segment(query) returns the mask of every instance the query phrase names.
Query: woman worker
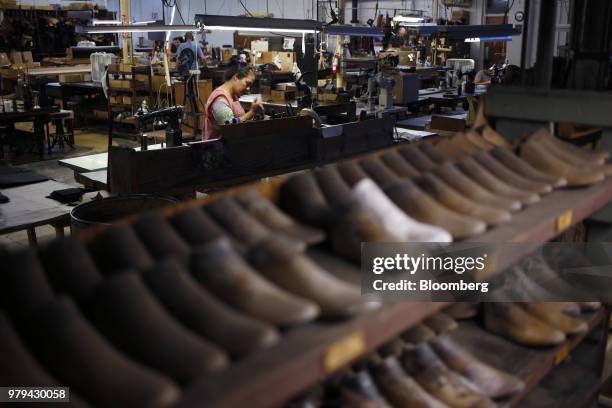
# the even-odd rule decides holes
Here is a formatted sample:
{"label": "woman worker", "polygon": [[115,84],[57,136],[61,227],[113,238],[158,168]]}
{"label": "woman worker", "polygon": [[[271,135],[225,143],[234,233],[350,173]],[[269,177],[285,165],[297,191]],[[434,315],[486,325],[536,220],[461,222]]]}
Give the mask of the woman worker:
{"label": "woman worker", "polygon": [[260,102],[255,101],[251,103],[251,106],[248,112],[243,109],[239,101],[240,96],[251,86],[255,79],[255,75],[251,66],[243,63],[239,63],[237,59],[232,59],[224,75],[225,82],[211,93],[207,101],[205,111],[205,124],[203,134],[203,140],[217,139],[220,137],[219,130],[219,126],[229,123],[233,123],[234,119],[239,122],[252,120],[256,113],[263,108]]}

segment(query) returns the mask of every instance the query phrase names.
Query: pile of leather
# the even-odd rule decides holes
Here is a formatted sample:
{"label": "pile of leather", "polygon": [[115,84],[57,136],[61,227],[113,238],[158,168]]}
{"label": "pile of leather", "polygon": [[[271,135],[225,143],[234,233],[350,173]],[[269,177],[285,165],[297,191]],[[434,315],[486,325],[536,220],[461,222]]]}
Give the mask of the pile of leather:
{"label": "pile of leather", "polygon": [[[1,255],[0,296],[0,385],[67,385],[71,389],[73,405],[160,407],[172,405],[180,399],[181,389],[196,380],[226,369],[234,362],[280,342],[287,328],[322,319],[336,321],[351,318],[379,306],[360,295],[358,268],[362,242],[446,242],[483,233],[488,228],[510,221],[512,213],[539,200],[540,196],[564,185],[583,185],[599,181],[609,174],[604,154],[582,150],[559,142],[540,132],[522,144],[523,160],[512,153],[489,127],[480,133],[460,134],[438,147],[428,144],[405,147],[290,177],[280,190],[279,208],[252,188],[164,216],[159,213],[146,213],[131,223],[111,226],[87,241],[69,238],[54,241],[45,247]],[[395,370],[394,363],[379,362],[381,372]],[[544,161],[532,160],[531,150],[551,158]],[[348,270],[354,279],[338,278],[337,271]]]}

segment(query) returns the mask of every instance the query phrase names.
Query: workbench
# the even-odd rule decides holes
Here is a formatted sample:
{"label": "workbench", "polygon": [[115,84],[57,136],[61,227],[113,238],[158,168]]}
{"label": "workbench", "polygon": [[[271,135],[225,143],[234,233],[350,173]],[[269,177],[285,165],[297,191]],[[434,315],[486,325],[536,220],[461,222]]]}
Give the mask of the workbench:
{"label": "workbench", "polygon": [[45,225],[52,225],[55,229],[57,236],[63,236],[65,227],[70,224],[69,214],[73,206],[62,204],[52,199],[46,198],[52,191],[70,188],[74,186],[49,180],[47,181],[9,188],[0,190],[1,193],[10,199],[9,203],[0,204],[0,234],[26,230],[28,235],[28,239],[31,246],[37,245],[35,227]]}
{"label": "workbench", "polygon": [[46,96],[62,100],[62,108],[67,110],[67,104],[71,97],[81,95],[93,96],[102,94],[103,92],[102,84],[99,82],[88,81],[84,82],[65,83],[53,82],[47,83],[45,86]]}
{"label": "workbench", "polygon": [[[425,115],[423,116],[414,117],[402,120],[396,122],[396,127],[401,128],[415,130],[423,131],[427,129],[432,120],[432,115]],[[435,115],[446,117],[453,119],[461,119],[465,120],[467,117],[467,113],[458,113],[460,114],[442,115]]]}
{"label": "workbench", "polygon": [[[40,160],[44,160],[45,144],[45,132],[44,125],[48,122],[51,115],[59,111],[59,107],[53,107],[49,108],[41,108],[25,112],[20,111],[14,112],[8,112],[0,113],[0,126],[6,126],[8,129],[7,133],[10,134],[14,132],[14,126],[16,123],[29,122],[33,122],[34,126],[34,134],[36,138],[37,146]],[[4,141],[0,145],[0,153],[2,152]]]}

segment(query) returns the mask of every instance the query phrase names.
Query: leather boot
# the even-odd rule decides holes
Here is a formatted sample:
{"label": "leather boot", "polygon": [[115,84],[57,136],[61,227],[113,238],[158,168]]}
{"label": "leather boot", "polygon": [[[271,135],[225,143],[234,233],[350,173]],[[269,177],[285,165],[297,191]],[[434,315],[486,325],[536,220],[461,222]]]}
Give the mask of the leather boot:
{"label": "leather boot", "polygon": [[456,320],[463,320],[470,319],[474,317],[478,314],[478,308],[477,304],[469,302],[455,302],[448,307],[443,311],[451,317]]}
{"label": "leather boot", "polygon": [[484,394],[493,399],[509,397],[523,391],[526,385],[518,378],[514,376],[487,365],[480,361],[453,341],[447,336],[439,336],[430,343],[436,353],[447,367],[465,377],[477,386]]}
{"label": "leather boot", "polygon": [[458,168],[461,170],[472,179],[488,190],[501,196],[516,200],[524,204],[532,204],[540,201],[539,195],[515,188],[496,177],[480,165],[472,157],[466,157],[457,163]]}
{"label": "leather boot", "polygon": [[495,226],[507,222],[511,219],[511,215],[508,211],[500,210],[480,204],[468,198],[452,187],[434,174],[430,173],[426,173],[419,177],[414,179],[418,186],[425,192],[442,204],[448,208],[458,213],[484,221],[488,226]]}
{"label": "leather boot", "polygon": [[281,208],[282,208],[295,218],[316,226],[325,226],[331,209],[316,181],[314,175],[310,172],[305,172],[291,177],[281,186],[280,199]]}
{"label": "leather boot", "polygon": [[154,265],[154,259],[134,231],[130,225],[117,227],[111,226],[104,231],[93,240],[88,243],[88,248],[90,253],[103,274],[111,274],[120,272],[126,269],[133,269],[142,270],[150,268]]}
{"label": "leather boot", "polygon": [[551,185],[554,188],[558,188],[568,185],[564,177],[552,176],[542,172],[533,167],[508,150],[497,147],[491,150],[492,156],[498,160],[504,165],[514,172],[528,179],[538,182]]}
{"label": "leather boot", "polygon": [[588,163],[599,164],[604,164],[609,157],[609,153],[603,151],[587,150],[563,141],[557,138],[544,129],[540,129],[537,133],[539,133],[539,137],[543,139],[548,145],[555,147],[555,151],[563,151],[569,153],[572,157]]}
{"label": "leather boot", "polygon": [[390,151],[382,155],[381,158],[385,165],[398,175],[399,177],[406,178],[415,178],[420,175],[419,171],[409,163],[395,150],[394,151]]}
{"label": "leather boot", "polygon": [[311,300],[319,306],[322,317],[335,318],[342,318],[354,316],[370,308],[376,307],[373,303],[365,303],[358,286],[339,280],[321,268],[306,256],[292,250],[283,240],[276,237],[272,237],[254,248],[251,256],[253,264],[261,274],[282,288],[295,295]]}
{"label": "leather boot", "polygon": [[508,150],[512,150],[512,145],[501,135],[489,126],[487,126],[482,129],[481,133],[483,138],[489,143],[504,149]]}
{"label": "leather boot", "polygon": [[514,172],[502,164],[488,152],[482,151],[473,156],[472,158],[498,178],[517,188],[537,194],[544,194],[552,192],[553,188],[550,184],[542,183],[525,178],[519,174]]}
{"label": "leather boot", "polygon": [[385,190],[388,197],[399,207],[410,216],[421,222],[429,224],[437,225],[447,231],[456,239],[464,238],[477,235],[483,233],[486,229],[486,224],[482,221],[474,218],[459,214],[442,206],[419,188],[411,180],[403,180],[403,181]]}
{"label": "leather boot", "polygon": [[516,304],[505,302],[488,302],[484,304],[485,315],[484,316],[485,328],[489,331],[515,342],[527,346],[551,346],[559,344],[566,340],[565,334],[561,331],[552,327],[534,316],[526,312],[523,308]]}
{"label": "leather boot", "polygon": [[588,330],[588,326],[586,322],[573,318],[564,313],[554,304],[550,305],[547,303],[528,303],[522,305],[528,313],[543,321],[552,327],[557,329],[568,335],[582,333]]}
{"label": "leather boot", "polygon": [[452,242],[452,237],[447,231],[434,225],[424,224],[411,218],[393,203],[387,195],[370,179],[363,179],[353,187],[353,196],[354,202],[358,203],[370,213],[373,214],[379,224],[400,242]]}
{"label": "leather boot", "polygon": [[313,245],[322,242],[325,238],[324,233],[320,230],[298,223],[287,215],[271,202],[263,197],[254,189],[249,189],[235,197],[238,203],[240,203],[247,212],[268,228],[296,240],[305,242],[306,244]]}
{"label": "leather boot", "polygon": [[[433,160],[425,154],[415,146],[408,146],[410,147],[402,148],[398,149],[398,152],[413,166],[421,172],[430,171],[434,170],[440,163],[435,160]],[[428,148],[434,149],[431,145],[425,143],[427,147],[423,146],[423,148],[430,149]]]}
{"label": "leather boot", "polygon": [[417,323],[405,332],[401,334],[401,338],[406,342],[414,345],[418,344],[422,342],[428,342],[436,337],[436,333],[429,327],[421,323]]}
{"label": "leather boot", "polygon": [[149,288],[170,314],[193,332],[225,349],[232,355],[241,357],[263,348],[271,346],[278,342],[279,336],[275,329],[270,325],[248,317],[229,308],[201,286],[184,268],[183,263],[173,258],[167,258],[143,274],[143,279]]}
{"label": "leather boot", "polygon": [[[36,358],[63,384],[69,385],[70,389],[101,407],[166,407],[176,404],[181,391],[169,379],[127,358],[115,349],[82,317],[77,308],[69,299],[59,299],[46,302],[28,322],[26,331]],[[143,347],[155,342],[155,338],[144,337],[135,339]]]}
{"label": "leather boot", "polygon": [[206,288],[223,301],[237,310],[245,314],[272,324],[284,326],[308,322],[316,318],[319,313],[319,308],[312,302],[290,294],[261,276],[233,249],[229,240],[222,238],[195,248],[191,264],[191,270],[197,280]]}
{"label": "leather boot", "polygon": [[448,163],[444,163],[437,168],[433,173],[452,186],[462,194],[479,203],[504,211],[517,211],[523,207],[519,201],[495,195],[475,182],[458,169],[454,164]]}
{"label": "leather boot", "polygon": [[555,137],[551,135],[548,131],[542,128],[537,131],[529,137],[529,140],[542,145],[543,149],[548,149],[556,157],[569,164],[582,168],[586,168],[598,171],[603,171],[606,176],[612,175],[612,166],[604,164],[605,159],[598,160],[594,158],[589,160],[577,155],[577,150],[582,152],[582,149],[573,146],[568,143],[559,140],[559,142],[569,145],[569,149],[555,141]]}
{"label": "leather boot", "polygon": [[188,242],[192,246],[197,246],[204,243],[225,237],[227,235],[220,226],[209,216],[203,211],[202,207],[192,207],[182,211],[170,218],[170,222],[182,238]]}
{"label": "leather boot", "polygon": [[326,166],[315,171],[314,173],[319,187],[323,193],[328,203],[329,203],[333,206],[337,206],[346,205],[351,199],[351,190],[349,185],[344,180],[335,166]]}
{"label": "leather boot", "polygon": [[420,385],[405,373],[397,359],[391,356],[374,364],[370,371],[373,378],[387,400],[395,407],[434,408],[446,408],[448,406],[427,393]]}
{"label": "leather boot", "polygon": [[419,152],[421,153],[431,161],[438,165],[449,161],[449,159],[433,145],[427,142],[423,142],[418,144]]}
{"label": "leather boot", "polygon": [[0,257],[0,264],[4,270],[0,274],[0,309],[3,308],[7,310],[12,318],[16,320],[22,319],[27,317],[35,311],[39,307],[41,303],[52,300],[55,296],[41,264],[35,251],[29,248],[15,252],[8,252]]}
{"label": "leather boot", "polygon": [[402,364],[407,373],[413,377],[426,391],[439,400],[453,408],[494,407],[495,405],[476,385],[464,377],[446,367],[443,363],[427,343],[421,343],[413,348],[406,349],[401,359]]}
{"label": "leather boot", "polygon": [[358,371],[360,372],[350,374],[344,381],[341,392],[341,407],[346,408],[390,408],[390,406],[380,393],[371,377],[367,371]]}
{"label": "leather boot", "polygon": [[546,147],[539,144],[534,140],[529,140],[521,145],[521,157],[534,167],[548,174],[566,179],[568,186],[587,186],[602,180],[605,178],[604,172],[587,168],[582,168],[568,164],[551,153]]}
{"label": "leather boot", "polygon": [[179,323],[165,311],[160,303],[151,295],[138,274],[132,273],[120,273],[107,280],[98,287],[92,299],[90,310],[96,325],[115,346],[136,360],[169,376],[183,385],[209,372],[219,371],[227,367],[229,360],[223,351],[194,334]]}
{"label": "leather boot", "polygon": [[187,260],[191,250],[189,244],[180,236],[167,219],[160,214],[151,212],[141,216],[132,226],[134,230],[149,252],[157,261],[168,256],[173,256],[183,260]]}
{"label": "leather boot", "polygon": [[97,285],[101,283],[103,278],[86,249],[82,242],[73,237],[68,237],[54,240],[41,251],[41,261],[45,265],[47,275],[51,283],[56,290],[61,293],[65,293],[73,298],[80,304],[86,303],[93,293]]}
{"label": "leather boot", "polygon": [[439,312],[430,316],[423,321],[423,324],[432,329],[435,333],[440,334],[457,329],[459,324],[452,318],[447,314],[443,312]]}

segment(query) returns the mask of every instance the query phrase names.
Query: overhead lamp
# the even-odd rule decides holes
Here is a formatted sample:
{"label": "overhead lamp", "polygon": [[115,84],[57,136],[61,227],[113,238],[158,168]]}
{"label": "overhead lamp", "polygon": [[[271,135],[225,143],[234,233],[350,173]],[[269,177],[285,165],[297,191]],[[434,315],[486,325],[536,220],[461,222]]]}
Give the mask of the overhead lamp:
{"label": "overhead lamp", "polygon": [[215,31],[236,31],[261,32],[285,33],[312,34],[316,33],[316,30],[312,29],[294,29],[282,28],[260,27],[248,27],[226,26],[203,26],[202,28],[206,30]]}
{"label": "overhead lamp", "polygon": [[513,39],[509,36],[500,36],[496,37],[481,37],[483,38],[477,37],[467,38],[463,41],[469,43],[478,42],[503,42],[510,41]]}
{"label": "overhead lamp", "polygon": [[97,33],[136,33],[159,32],[193,31],[197,28],[193,25],[125,25],[121,26],[104,26],[78,27],[75,31],[79,32],[92,34]]}
{"label": "overhead lamp", "polygon": [[324,27],[323,32],[329,35],[344,35],[349,36],[372,37],[384,37],[384,33],[374,27],[364,26],[342,25],[331,25]]}
{"label": "overhead lamp", "polygon": [[424,18],[420,17],[409,16],[405,16],[397,15],[399,16],[394,16],[392,20],[394,22],[414,23],[424,22]]}
{"label": "overhead lamp", "polygon": [[[105,25],[122,25],[122,22],[119,20],[99,20],[95,19],[91,21],[94,26]],[[131,25],[144,25],[154,23],[157,21],[141,21],[139,22],[132,22]]]}
{"label": "overhead lamp", "polygon": [[291,19],[263,18],[236,16],[206,15],[198,14],[195,17],[195,25],[200,29],[214,31],[237,31],[260,32],[284,33],[303,34],[313,34],[320,30],[322,23],[313,20]]}

